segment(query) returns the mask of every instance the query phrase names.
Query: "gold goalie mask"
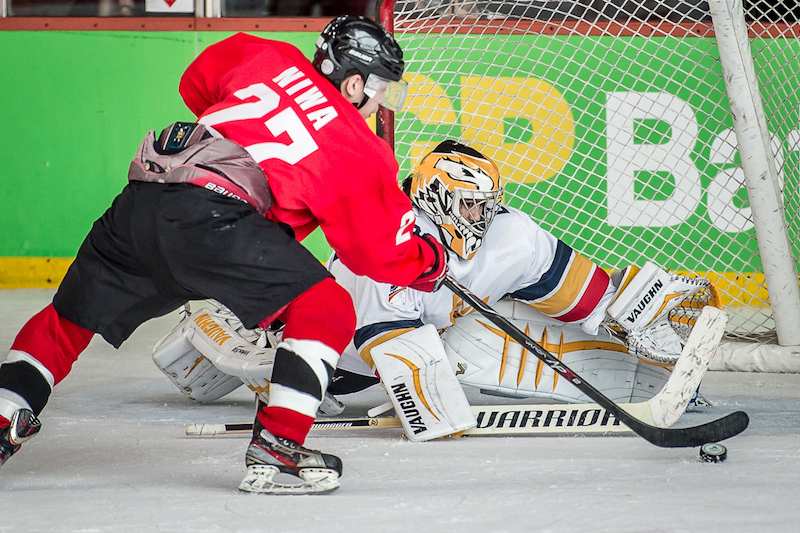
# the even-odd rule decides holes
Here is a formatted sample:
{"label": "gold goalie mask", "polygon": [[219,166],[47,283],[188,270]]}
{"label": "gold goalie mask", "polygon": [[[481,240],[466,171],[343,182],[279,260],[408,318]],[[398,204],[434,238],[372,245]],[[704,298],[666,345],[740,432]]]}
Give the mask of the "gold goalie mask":
{"label": "gold goalie mask", "polygon": [[439,229],[444,244],[463,259],[471,259],[480,246],[497,210],[502,194],[498,168],[492,161],[470,147],[449,140],[441,143],[431,152],[424,157],[414,170],[409,191],[413,204],[430,216]]}

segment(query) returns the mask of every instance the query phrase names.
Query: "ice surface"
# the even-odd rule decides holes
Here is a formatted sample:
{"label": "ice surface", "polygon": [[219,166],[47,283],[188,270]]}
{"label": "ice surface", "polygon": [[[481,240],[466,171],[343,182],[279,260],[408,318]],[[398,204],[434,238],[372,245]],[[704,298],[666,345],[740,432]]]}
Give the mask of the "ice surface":
{"label": "ice surface", "polygon": [[[246,388],[206,407],[190,403],[157,369],[150,358],[153,344],[177,322],[177,313],[143,325],[119,351],[96,337],[64,382],[58,386],[42,416],[43,430],[0,470],[0,533],[203,532],[514,532],[712,533],[800,532],[797,502],[800,486],[800,374],[710,373],[701,390],[716,407],[705,413],[687,413],[677,424],[690,425],[742,408],[751,415],[751,427],[743,434],[725,442],[729,459],[720,465],[700,462],[697,449],[660,449],[635,436],[602,437],[466,438],[415,444],[403,440],[397,429],[369,435],[310,437],[306,445],[339,455],[345,464],[341,490],[326,496],[266,496],[241,493],[236,489],[245,472],[244,454],[248,441],[243,437],[190,438],[184,435],[184,425],[197,422],[251,422],[253,402]],[[4,357],[20,326],[53,298],[50,290],[0,290],[0,359]],[[346,415],[359,416],[386,397],[375,389],[342,398],[348,406]],[[471,393],[474,402],[496,403],[496,399]]]}

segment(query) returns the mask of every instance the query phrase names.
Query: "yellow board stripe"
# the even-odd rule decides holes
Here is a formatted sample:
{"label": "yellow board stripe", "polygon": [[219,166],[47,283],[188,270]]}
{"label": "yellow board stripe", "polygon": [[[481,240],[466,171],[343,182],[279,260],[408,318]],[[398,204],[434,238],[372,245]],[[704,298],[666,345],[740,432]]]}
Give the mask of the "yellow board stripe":
{"label": "yellow board stripe", "polygon": [[[693,272],[699,277],[704,277],[710,280],[719,290],[723,306],[752,306],[759,307],[767,305],[769,300],[765,279],[763,273],[749,273],[701,271]],[[688,271],[676,271],[675,273],[681,275],[690,275]]]}
{"label": "yellow board stripe", "polygon": [[[74,258],[54,257],[0,257],[0,289],[41,288],[57,288]],[[768,304],[768,295],[763,273],[696,271],[696,275],[707,278],[720,289],[723,306],[738,306],[747,305],[760,307]],[[675,271],[681,275],[687,275],[688,271]]]}
{"label": "yellow board stripe", "polygon": [[55,288],[59,286],[74,258],[32,257],[0,257],[0,289],[39,288]]}

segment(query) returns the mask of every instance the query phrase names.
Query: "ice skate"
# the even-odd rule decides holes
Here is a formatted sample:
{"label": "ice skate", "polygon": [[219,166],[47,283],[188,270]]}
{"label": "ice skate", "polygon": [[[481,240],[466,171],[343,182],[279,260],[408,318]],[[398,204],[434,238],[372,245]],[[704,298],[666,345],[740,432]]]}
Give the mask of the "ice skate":
{"label": "ice skate", "polygon": [[342,461],[336,456],[305,448],[293,441],[273,435],[256,422],[256,431],[246,454],[247,473],[239,487],[241,491],[268,494],[321,494],[335,491],[340,485],[338,480],[342,472]]}
{"label": "ice skate", "polygon": [[699,386],[690,400],[686,410],[688,412],[702,412],[713,407],[713,404],[700,393],[700,388]]}
{"label": "ice skate", "polygon": [[345,405],[332,394],[326,391],[326,393],[320,406],[317,413],[317,416],[323,418],[327,418],[339,416],[345,409]]}
{"label": "ice skate", "polygon": [[15,453],[20,449],[22,443],[28,440],[37,434],[41,427],[41,423],[33,412],[28,409],[20,409],[14,413],[8,426],[0,428],[0,467]]}

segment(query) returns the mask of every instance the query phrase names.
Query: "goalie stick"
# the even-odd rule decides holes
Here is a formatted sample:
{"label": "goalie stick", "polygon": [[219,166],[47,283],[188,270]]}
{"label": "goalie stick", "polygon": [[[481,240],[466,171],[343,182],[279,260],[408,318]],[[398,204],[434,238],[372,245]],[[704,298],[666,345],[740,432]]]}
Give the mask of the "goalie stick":
{"label": "goalie stick", "polygon": [[[634,432],[656,446],[663,447],[696,447],[711,442],[717,442],[734,436],[745,430],[750,422],[746,412],[737,411],[707,423],[685,428],[667,428],[657,427],[646,422],[628,411],[611,400],[578,375],[516,327],[508,320],[478,298],[448,274],[443,283],[459,297],[528,350],[549,367],[569,381],[588,397],[605,409]],[[723,312],[710,306],[706,306],[697,322],[708,320],[712,323],[725,320]],[[650,420],[668,417],[669,413],[664,412],[664,406],[658,402],[650,403],[652,399],[646,402],[651,413]],[[697,341],[698,335],[690,335],[685,350],[702,350],[705,343],[699,342],[697,346],[691,346]],[[717,337],[714,347],[719,340]]]}

